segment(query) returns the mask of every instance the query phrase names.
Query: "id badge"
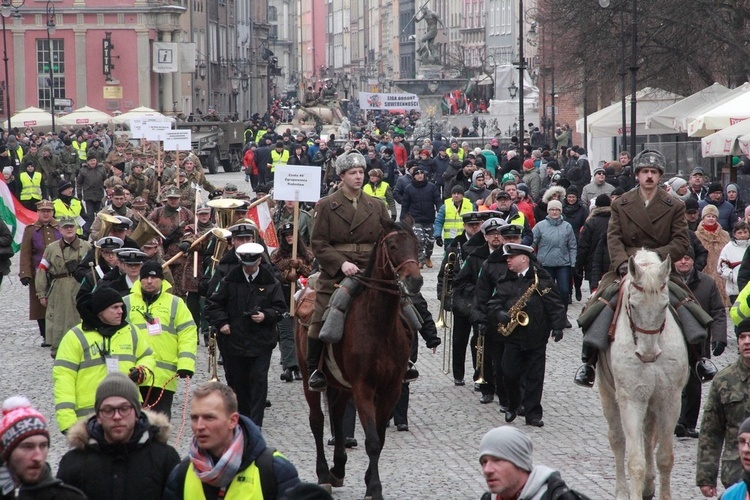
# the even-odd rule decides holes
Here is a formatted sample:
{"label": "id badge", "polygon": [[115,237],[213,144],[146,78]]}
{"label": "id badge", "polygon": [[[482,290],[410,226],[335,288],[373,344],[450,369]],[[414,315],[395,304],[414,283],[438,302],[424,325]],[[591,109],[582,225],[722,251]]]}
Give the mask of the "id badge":
{"label": "id badge", "polygon": [[160,335],[162,333],[162,329],[160,323],[159,318],[154,318],[153,322],[149,323],[147,321],[147,330],[149,335],[152,336]]}
{"label": "id badge", "polygon": [[105,359],[107,371],[108,374],[113,373],[119,372],[119,358],[116,356],[105,356]]}
{"label": "id badge", "polygon": [[452,239],[455,239],[457,235],[457,230],[455,229],[450,229],[449,233],[449,237]]}
{"label": "id badge", "polygon": [[83,217],[79,216],[76,219],[76,223],[77,223],[79,227],[83,227],[85,225],[86,221]]}

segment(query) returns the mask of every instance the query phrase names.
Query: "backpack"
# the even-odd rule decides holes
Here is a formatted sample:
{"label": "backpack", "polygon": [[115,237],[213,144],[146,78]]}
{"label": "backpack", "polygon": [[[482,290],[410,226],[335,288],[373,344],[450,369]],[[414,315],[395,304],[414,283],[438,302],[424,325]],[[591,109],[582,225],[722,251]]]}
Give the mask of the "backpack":
{"label": "backpack", "polygon": [[276,449],[271,447],[266,447],[256,459],[254,464],[258,467],[263,499],[276,499],[278,496],[278,491],[276,479],[273,468],[273,459]]}
{"label": "backpack", "polygon": [[542,500],[591,500],[589,497],[583,494],[569,488],[558,472],[555,472],[550,475],[547,481],[547,492],[543,495]]}

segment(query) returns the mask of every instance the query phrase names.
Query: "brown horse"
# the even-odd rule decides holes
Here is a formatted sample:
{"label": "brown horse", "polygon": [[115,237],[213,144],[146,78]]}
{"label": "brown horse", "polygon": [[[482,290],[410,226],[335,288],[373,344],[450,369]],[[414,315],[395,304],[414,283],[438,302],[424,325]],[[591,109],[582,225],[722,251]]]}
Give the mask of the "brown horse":
{"label": "brown horse", "polygon": [[[398,400],[410,353],[411,332],[400,317],[402,300],[419,292],[423,283],[417,262],[418,244],[414,233],[407,225],[382,219],[383,230],[373,250],[367,270],[357,278],[365,287],[352,300],[346,316],[343,338],[340,342],[328,346],[324,355],[324,369],[328,381],[327,398],[335,442],[333,467],[329,469],[324,450],[324,416],[321,406],[321,393],[307,390],[308,375],[306,368],[306,328],[298,323],[296,330],[297,355],[304,381],[304,392],[310,408],[309,420],[316,447],[316,470],[319,484],[341,487],[344,483],[346,456],[343,417],[348,400],[353,397],[365,434],[365,445],[370,464],[365,475],[366,497],[382,499],[382,488],[378,465],[380,454],[384,444],[387,423]],[[331,355],[340,372],[340,380],[330,369]]]}

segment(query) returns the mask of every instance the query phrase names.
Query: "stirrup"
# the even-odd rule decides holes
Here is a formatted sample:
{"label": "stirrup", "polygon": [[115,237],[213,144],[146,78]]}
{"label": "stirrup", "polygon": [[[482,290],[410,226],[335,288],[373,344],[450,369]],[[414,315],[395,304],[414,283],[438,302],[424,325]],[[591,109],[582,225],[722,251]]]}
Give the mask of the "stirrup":
{"label": "stirrup", "polygon": [[593,387],[595,380],[595,372],[594,367],[589,364],[583,364],[577,371],[574,377],[574,383],[580,386],[589,388]]}
{"label": "stirrup", "polygon": [[327,381],[324,373],[316,369],[310,375],[308,382],[308,389],[312,391],[318,392],[322,392],[326,390],[327,386]]}
{"label": "stirrup", "polygon": [[718,372],[716,365],[708,358],[701,358],[701,360],[697,362],[694,368],[696,374],[699,379],[702,383],[708,382],[714,379],[714,378]]}
{"label": "stirrup", "polygon": [[419,376],[419,373],[415,366],[413,362],[409,361],[407,369],[403,379],[403,383],[407,383],[416,381]]}

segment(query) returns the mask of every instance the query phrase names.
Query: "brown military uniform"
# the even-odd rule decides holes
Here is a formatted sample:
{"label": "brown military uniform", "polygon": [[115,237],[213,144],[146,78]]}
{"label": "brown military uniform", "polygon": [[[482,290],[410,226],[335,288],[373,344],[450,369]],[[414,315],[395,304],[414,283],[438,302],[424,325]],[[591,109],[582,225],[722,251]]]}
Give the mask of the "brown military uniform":
{"label": "brown military uniform", "polygon": [[61,237],[58,227],[58,222],[54,219],[48,224],[43,224],[38,221],[24,229],[20,251],[19,270],[19,279],[29,278],[29,320],[36,320],[45,319],[46,312],[46,308],[42,306],[38,299],[35,284],[35,278],[38,265],[42,258],[45,248],[51,243],[57,240]]}
{"label": "brown military uniform", "polygon": [[313,221],[311,243],[312,251],[319,264],[320,274],[316,287],[315,311],[312,318],[312,324],[308,332],[311,337],[317,338],[324,313],[335,285],[345,277],[341,269],[342,264],[347,261],[354,263],[361,269],[366,269],[372,250],[382,231],[381,218],[390,219],[385,204],[380,200],[363,193],[359,195],[356,207],[340,190],[335,193],[319,201]]}
{"label": "brown military uniform", "polygon": [[[161,207],[156,208],[148,217],[166,238],[171,238],[171,242],[164,245],[164,253],[163,257],[168,260],[179,252],[178,246],[184,233],[185,226],[194,222],[194,216],[191,211],[183,207],[176,211],[165,205]],[[183,292],[181,289],[181,279],[177,276],[181,276],[182,270],[177,268],[184,267],[184,263],[179,262],[173,266],[172,273],[176,279],[172,293],[177,296],[182,296]]]}

